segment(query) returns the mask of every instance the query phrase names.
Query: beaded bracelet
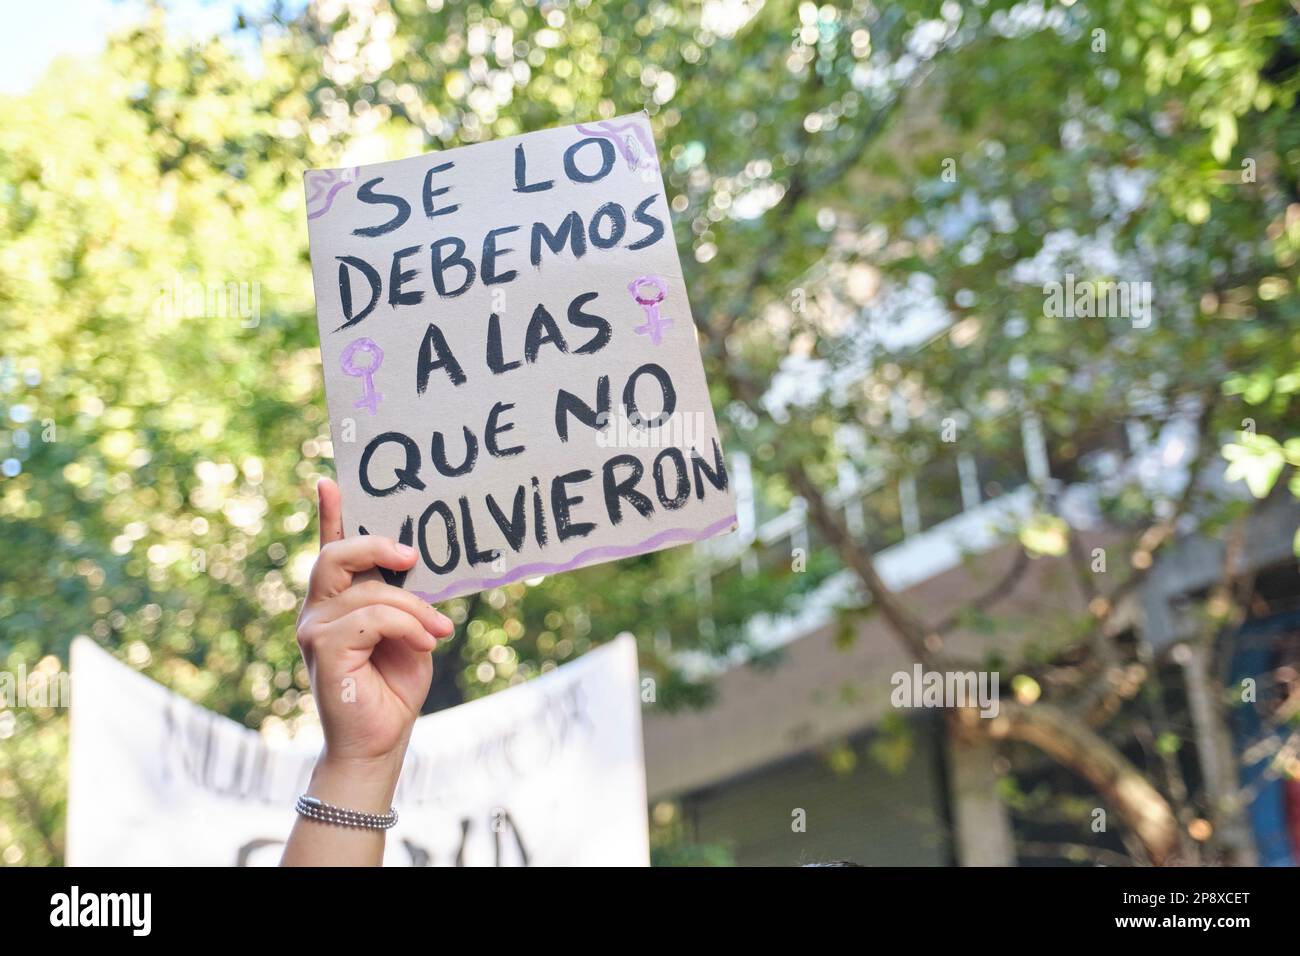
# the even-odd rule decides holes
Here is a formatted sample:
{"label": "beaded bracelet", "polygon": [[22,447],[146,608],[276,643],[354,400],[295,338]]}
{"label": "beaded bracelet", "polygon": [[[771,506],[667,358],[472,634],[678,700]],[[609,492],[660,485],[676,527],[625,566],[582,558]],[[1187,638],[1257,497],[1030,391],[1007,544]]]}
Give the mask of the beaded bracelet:
{"label": "beaded bracelet", "polygon": [[391,808],[387,814],[375,814],[338,807],[324,802],[318,798],[304,794],[299,796],[296,805],[296,811],[301,815],[310,819],[334,825],[362,829],[386,830],[394,826],[398,819],[396,811]]}

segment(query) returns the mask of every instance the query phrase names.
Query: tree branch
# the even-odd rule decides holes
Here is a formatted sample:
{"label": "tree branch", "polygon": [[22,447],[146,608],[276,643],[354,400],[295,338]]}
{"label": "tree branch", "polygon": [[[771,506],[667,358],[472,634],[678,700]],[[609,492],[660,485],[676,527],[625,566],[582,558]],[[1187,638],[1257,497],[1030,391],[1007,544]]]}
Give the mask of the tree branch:
{"label": "tree branch", "polygon": [[967,709],[960,712],[961,723],[968,730],[983,733],[993,740],[1012,740],[1028,743],[1086,779],[1103,798],[1107,800],[1138,838],[1153,863],[1160,866],[1174,860],[1179,844],[1178,824],[1166,799],[1117,748],[1064,710],[1040,701],[1028,706],[1003,700],[997,717],[990,720],[980,718],[977,712]]}
{"label": "tree branch", "polygon": [[933,633],[943,636],[960,624],[965,614],[971,611],[984,611],[1011,594],[1029,567],[1030,559],[1027,551],[1020,546],[1012,566],[985,592],[966,604],[961,610],[953,613],[942,619],[929,630]]}
{"label": "tree branch", "polygon": [[[1212,456],[1209,430],[1217,398],[1217,392],[1201,393],[1201,407],[1196,425],[1197,447],[1193,460],[1189,463],[1187,481],[1172,512],[1167,518],[1148,527],[1137,539],[1131,560],[1133,571],[1115,590],[1103,596],[1093,588],[1089,607],[1097,618],[1089,647],[1102,664],[1098,676],[1071,710],[1091,721],[1097,713],[1105,713],[1105,705],[1113,690],[1113,685],[1109,677],[1112,658],[1108,626],[1122,599],[1144,583],[1155,563],[1155,555],[1172,540],[1182,517],[1190,511],[1205,467]],[[1073,544],[1076,536],[1071,529],[1070,539]]]}

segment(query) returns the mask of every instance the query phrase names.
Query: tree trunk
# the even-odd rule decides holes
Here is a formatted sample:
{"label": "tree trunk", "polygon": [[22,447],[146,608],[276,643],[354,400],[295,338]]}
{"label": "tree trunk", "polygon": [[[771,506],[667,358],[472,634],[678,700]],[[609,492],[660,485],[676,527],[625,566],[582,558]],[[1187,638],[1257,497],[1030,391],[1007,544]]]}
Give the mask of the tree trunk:
{"label": "tree trunk", "polygon": [[[999,716],[989,721],[971,712],[975,722],[969,727],[994,739],[1010,739],[1026,742],[1089,782],[1131,828],[1154,864],[1161,865],[1175,859],[1179,840],[1178,823],[1167,800],[1120,751],[1081,722],[1057,708],[1040,702],[1027,706],[1002,701]],[[925,665],[942,667],[942,641],[881,581],[870,554],[856,541],[830,507],[820,489],[800,464],[787,469],[787,476],[808,505],[808,513],[826,539],[858,577],[879,611],[914,657]]]}
{"label": "tree trunk", "polygon": [[992,740],[963,733],[954,729],[948,721],[944,736],[949,772],[949,790],[954,826],[954,852],[959,866],[968,867],[1008,867],[1016,865],[1015,843],[1009,814],[999,795],[995,768],[996,746]]}
{"label": "tree trunk", "polygon": [[1070,769],[1089,782],[1140,840],[1152,863],[1160,866],[1175,861],[1179,842],[1178,824],[1167,800],[1119,750],[1080,721],[1058,708],[1042,703],[1027,705],[1002,701],[997,718],[981,718],[976,711],[968,709],[961,713],[962,726],[970,732],[984,735],[994,740],[1016,740],[1033,746],[1058,763]]}
{"label": "tree trunk", "polygon": [[1211,812],[1216,841],[1223,851],[1227,865],[1256,865],[1258,858],[1240,789],[1237,773],[1237,760],[1222,705],[1215,693],[1216,684],[1210,676],[1207,646],[1199,640],[1187,644],[1188,654],[1184,664],[1188,702],[1204,784]]}

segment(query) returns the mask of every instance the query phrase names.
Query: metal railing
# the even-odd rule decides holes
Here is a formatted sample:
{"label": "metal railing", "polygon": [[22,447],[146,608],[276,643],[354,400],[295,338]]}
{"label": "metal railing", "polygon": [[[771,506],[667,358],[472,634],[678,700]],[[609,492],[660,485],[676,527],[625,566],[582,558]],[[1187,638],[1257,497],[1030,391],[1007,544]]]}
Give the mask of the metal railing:
{"label": "metal railing", "polygon": [[[1035,415],[1020,415],[1019,456],[987,455],[956,450],[933,457],[910,473],[892,479],[882,472],[861,474],[846,467],[826,498],[855,539],[866,542],[883,580],[893,588],[906,588],[953,568],[970,555],[987,551],[1005,540],[1006,532],[1031,512],[1041,491],[1059,488],[1061,482],[1053,479],[1047,436]],[[738,533],[697,546],[696,596],[700,610],[700,627],[708,634],[715,628],[710,611],[717,582],[726,574],[757,575],[762,569],[828,548],[809,521],[805,501],[796,497],[785,511],[760,522],[750,460],[741,452],[728,456],[737,491]],[[842,567],[822,576],[794,616],[777,620],[762,618],[754,640],[762,646],[778,646],[828,621],[835,598],[856,594],[856,600],[864,600],[851,573]],[[1131,437],[1121,429],[1119,442],[1112,431],[1097,437],[1095,442],[1075,451],[1075,462],[1100,451],[1128,456]]]}

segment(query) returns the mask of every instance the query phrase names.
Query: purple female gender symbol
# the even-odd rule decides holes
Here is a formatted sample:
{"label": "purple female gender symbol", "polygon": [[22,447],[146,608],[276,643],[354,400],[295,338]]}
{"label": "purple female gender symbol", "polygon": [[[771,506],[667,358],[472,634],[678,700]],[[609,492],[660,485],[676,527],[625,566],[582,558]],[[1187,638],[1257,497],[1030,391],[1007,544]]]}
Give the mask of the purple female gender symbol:
{"label": "purple female gender symbol", "polygon": [[[373,376],[383,362],[383,350],[369,338],[362,337],[353,341],[344,349],[340,361],[342,371],[346,374],[363,379],[363,396],[354,403],[355,408],[367,408],[372,415],[376,413],[378,405],[384,397],[374,389]],[[369,353],[372,362],[365,366],[357,366],[354,361],[354,356],[359,352]]]}
{"label": "purple female gender symbol", "polygon": [[[665,281],[657,276],[647,275],[636,279],[629,283],[627,288],[636,302],[645,310],[646,323],[634,329],[637,334],[648,335],[654,345],[660,344],[664,330],[673,324],[672,319],[661,319],[658,306],[666,297],[667,290]],[[641,289],[647,286],[654,289],[656,293],[653,297],[642,296]]]}

